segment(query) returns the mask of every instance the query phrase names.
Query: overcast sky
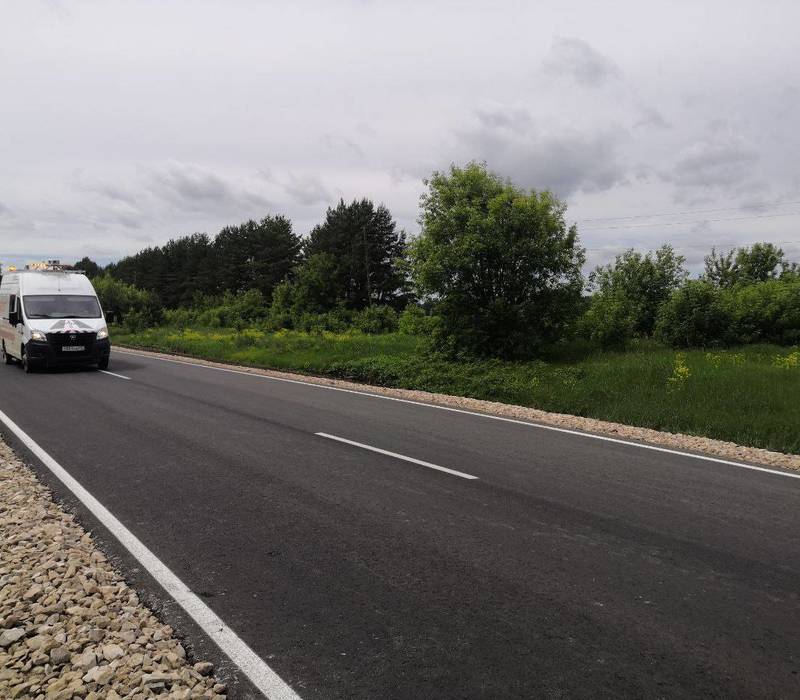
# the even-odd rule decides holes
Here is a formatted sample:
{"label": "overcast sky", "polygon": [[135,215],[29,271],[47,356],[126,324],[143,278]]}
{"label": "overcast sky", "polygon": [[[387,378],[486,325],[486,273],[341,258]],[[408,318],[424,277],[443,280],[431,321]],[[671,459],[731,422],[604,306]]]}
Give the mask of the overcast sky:
{"label": "overcast sky", "polygon": [[488,2],[320,2],[220,1],[2,0],[0,7],[0,262],[56,257],[69,261],[88,255],[104,263],[173,237],[277,213],[290,216],[297,232],[306,234],[333,202],[365,196],[385,203],[405,230],[416,234],[422,179],[432,171],[475,158],[524,187],[551,189],[565,198],[594,264],[629,246],[648,249],[670,241],[695,265],[709,248],[771,239],[800,260],[800,213],[800,185],[800,4],[797,0]]}

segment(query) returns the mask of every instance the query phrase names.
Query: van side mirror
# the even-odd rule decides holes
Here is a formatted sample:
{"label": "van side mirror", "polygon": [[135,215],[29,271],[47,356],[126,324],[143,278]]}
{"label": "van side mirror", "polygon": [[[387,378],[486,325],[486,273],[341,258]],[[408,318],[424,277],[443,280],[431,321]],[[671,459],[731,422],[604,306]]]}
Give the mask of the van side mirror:
{"label": "van side mirror", "polygon": [[114,322],[115,315],[113,311],[108,311],[106,312],[105,313],[105,318],[107,323],[109,324],[113,324]]}

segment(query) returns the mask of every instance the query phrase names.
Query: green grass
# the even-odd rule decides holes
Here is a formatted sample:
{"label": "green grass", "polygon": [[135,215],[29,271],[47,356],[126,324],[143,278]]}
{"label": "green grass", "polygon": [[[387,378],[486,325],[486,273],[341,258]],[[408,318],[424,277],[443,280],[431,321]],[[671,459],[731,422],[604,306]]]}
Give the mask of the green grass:
{"label": "green grass", "polygon": [[272,333],[250,330],[238,333],[230,329],[181,329],[161,327],[134,334],[114,333],[113,340],[121,344],[184,354],[213,360],[344,378],[378,385],[416,389],[498,401],[662,430],[706,436],[785,452],[800,453],[800,350],[768,345],[755,345],[720,351],[693,350],[681,353],[648,342],[624,352],[570,353],[575,356],[569,361],[511,363],[494,360],[452,361],[430,353],[425,339],[399,334],[371,336],[358,333],[315,334],[287,331]]}

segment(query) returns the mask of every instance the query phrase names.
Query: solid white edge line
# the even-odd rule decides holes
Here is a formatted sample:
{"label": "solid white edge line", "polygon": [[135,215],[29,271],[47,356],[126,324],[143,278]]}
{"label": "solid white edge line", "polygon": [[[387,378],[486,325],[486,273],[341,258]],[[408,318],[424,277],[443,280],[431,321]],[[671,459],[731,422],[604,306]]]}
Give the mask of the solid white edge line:
{"label": "solid white edge line", "polygon": [[516,419],[441,405],[362,391],[304,381],[266,375],[186,361],[160,357],[133,351],[116,348],[116,352],[167,362],[237,374],[264,379],[295,384],[376,398],[489,419],[592,439],[705,461],[792,478],[800,479],[800,473],[794,473],[756,466],[715,457],[625,440],[587,432]]}
{"label": "solid white edge line", "polygon": [[443,472],[466,479],[473,480],[477,480],[479,477],[428,462],[358,442],[321,432],[317,432],[315,435],[332,440],[336,441],[384,455]]}
{"label": "solid white edge line", "polygon": [[299,700],[299,696],[240,638],[152,552],[53,458],[28,435],[4,412],[0,411],[0,419],[31,451],[120,542],[182,608],[267,698],[271,700]]}
{"label": "solid white edge line", "polygon": [[126,380],[130,380],[131,378],[123,375],[105,370],[98,370],[99,372],[116,377]]}

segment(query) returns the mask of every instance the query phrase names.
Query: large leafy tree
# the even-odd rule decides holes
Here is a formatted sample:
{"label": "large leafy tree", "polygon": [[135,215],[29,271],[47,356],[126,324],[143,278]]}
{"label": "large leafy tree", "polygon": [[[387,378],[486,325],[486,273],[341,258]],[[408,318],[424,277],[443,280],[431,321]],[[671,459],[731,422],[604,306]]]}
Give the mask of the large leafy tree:
{"label": "large leafy tree", "polygon": [[438,338],[441,344],[453,351],[513,358],[530,356],[544,343],[557,337],[579,307],[583,283],[581,268],[584,262],[584,250],[579,246],[576,228],[567,225],[565,219],[566,205],[550,193],[522,190],[488,170],[485,165],[473,162],[462,168],[453,165],[448,172],[435,172],[427,182],[427,191],[421,198],[421,235],[412,243],[411,260],[414,281],[420,293],[433,303],[442,319]]}
{"label": "large leafy tree", "polygon": [[311,231],[305,247],[305,253],[308,258],[323,254],[333,261],[330,284],[336,291],[337,301],[352,309],[359,309],[375,304],[398,304],[405,296],[405,279],[400,262],[405,254],[406,244],[404,232],[398,230],[389,210],[383,205],[376,206],[367,198],[346,204],[342,199],[337,206],[327,210],[325,220]]}

